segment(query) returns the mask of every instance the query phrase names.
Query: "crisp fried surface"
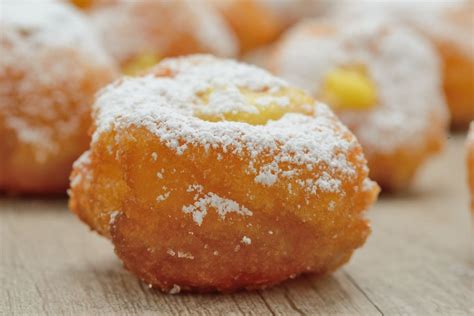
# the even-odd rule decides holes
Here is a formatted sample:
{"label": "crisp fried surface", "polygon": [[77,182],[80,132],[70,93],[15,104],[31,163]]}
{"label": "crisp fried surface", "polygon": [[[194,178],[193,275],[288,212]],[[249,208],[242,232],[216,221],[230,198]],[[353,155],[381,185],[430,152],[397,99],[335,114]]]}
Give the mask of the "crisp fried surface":
{"label": "crisp fried surface", "polygon": [[[38,54],[37,67],[44,67],[45,71],[53,65],[60,65],[66,69],[81,69],[73,75],[57,78],[56,82],[37,80],[23,68],[8,67],[0,72],[0,140],[0,189],[12,192],[43,193],[65,192],[68,186],[68,180],[72,163],[88,147],[89,139],[87,132],[90,125],[90,108],[95,92],[102,86],[113,79],[115,74],[113,68],[91,64],[81,55],[69,50],[59,50],[48,54]],[[23,85],[27,82],[34,82],[26,90]],[[4,46],[2,52],[9,53]]]}
{"label": "crisp fried surface", "polygon": [[[304,272],[324,273],[335,269],[349,259],[353,250],[363,244],[370,231],[367,221],[361,217],[361,213],[373,201],[376,191],[362,193],[353,191],[354,183],[343,183],[348,194],[336,209],[328,211],[331,196],[318,196],[309,201],[307,206],[301,194],[290,198],[284,185],[271,190],[265,189],[255,183],[251,177],[246,177],[242,169],[242,157],[226,155],[224,160],[217,160],[218,151],[206,154],[199,147],[180,157],[164,147],[148,132],[138,129],[121,132],[129,134],[120,145],[119,161],[113,159],[117,153],[116,147],[109,154],[107,147],[114,136],[108,135],[92,149],[90,165],[78,166],[74,172],[82,175],[82,180],[72,190],[71,208],[94,229],[105,235],[110,235],[119,256],[124,262],[125,266],[146,282],[168,291],[177,283],[181,288],[201,291],[214,290],[228,291],[241,288],[252,288],[272,284]],[[223,220],[210,209],[201,226],[196,225],[191,215],[182,211],[183,206],[192,204],[195,192],[187,192],[188,184],[201,183],[205,190],[232,199],[252,210],[253,215],[247,217],[231,213]],[[165,201],[157,203],[157,197],[164,193],[163,187],[172,192]],[[109,212],[121,210],[109,227]],[[89,172],[97,172],[90,183],[85,183]],[[242,243],[244,235],[252,240],[250,246]],[[152,157],[157,152],[160,158],[155,162]],[[163,173],[163,179],[156,178],[158,172]],[[296,205],[303,205],[299,211]],[[250,191],[252,198],[247,197]]]}
{"label": "crisp fried surface", "polygon": [[[267,97],[273,93],[288,93],[289,105],[285,109],[313,122],[320,114],[320,124],[310,125],[304,132],[317,138],[319,129],[330,129],[338,138],[333,141],[350,146],[341,145],[337,160],[329,161],[323,157],[302,165],[290,156],[275,160],[276,155],[301,142],[307,142],[308,138],[300,136],[296,139],[282,137],[279,133],[297,135],[299,127],[283,124],[295,124],[279,112],[283,109],[267,105],[260,119],[234,111],[232,117],[214,115],[211,121],[201,119],[198,111],[187,127],[213,128],[215,125],[232,132],[237,125],[238,135],[225,134],[225,142],[212,145],[195,141],[177,131],[176,144],[185,144],[184,150],[175,150],[174,141],[141,120],[133,124],[122,124],[128,115],[125,108],[113,126],[95,133],[91,149],[76,162],[71,178],[70,208],[94,230],[111,239],[126,268],[151,285],[166,291],[188,290],[195,291],[229,291],[264,287],[306,272],[319,273],[330,272],[349,260],[353,251],[364,243],[370,231],[368,223],[362,215],[375,200],[379,188],[366,177],[368,172],[361,148],[351,133],[322,105],[314,105],[310,113],[301,110],[300,102],[311,103],[312,99],[301,90],[289,87],[278,89],[265,89]],[[231,150],[253,134],[244,134],[247,129],[270,135],[277,121],[289,130],[281,130],[277,135],[281,141],[274,150],[257,150],[246,147],[241,150]],[[201,64],[215,63],[214,59],[201,59],[197,57],[189,63],[179,61],[174,70],[161,66],[155,72],[156,76],[165,75],[166,87],[170,87],[170,77],[179,77],[179,72],[198,74]],[[276,169],[289,172],[274,181],[258,181],[256,174],[271,162],[278,162]],[[108,93],[118,92],[134,82],[146,81],[139,86],[151,85],[159,78],[149,77],[116,83]],[[233,71],[240,66],[228,62],[220,64],[223,75]],[[250,107],[255,99],[246,86],[241,92]],[[348,174],[329,164],[340,164],[344,160],[351,166]],[[315,180],[323,181],[323,185],[311,192],[306,184]],[[96,115],[100,117],[102,111],[111,111],[107,104],[98,102]],[[212,130],[203,131],[198,129],[194,132],[205,138],[208,133],[217,136]],[[164,115],[155,125],[168,124]],[[165,114],[158,107],[151,116]],[[214,93],[221,93],[222,86],[216,84]],[[266,146],[264,138],[254,145]],[[219,118],[226,124],[218,125],[214,121]],[[326,142],[321,141],[318,146],[332,146]],[[196,67],[193,71],[186,72],[186,67]],[[299,158],[304,159],[304,153],[295,153]],[[257,125],[245,124],[245,118]],[[321,148],[320,155],[330,152]],[[338,190],[330,189],[331,184],[336,185]],[[203,99],[203,106],[212,106]],[[273,124],[264,119],[273,118]]]}

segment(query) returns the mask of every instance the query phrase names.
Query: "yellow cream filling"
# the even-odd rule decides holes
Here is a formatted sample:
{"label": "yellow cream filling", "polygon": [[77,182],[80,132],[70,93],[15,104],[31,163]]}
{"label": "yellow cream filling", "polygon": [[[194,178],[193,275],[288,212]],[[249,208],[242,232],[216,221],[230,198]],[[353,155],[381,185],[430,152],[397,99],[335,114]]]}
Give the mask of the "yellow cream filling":
{"label": "yellow cream filling", "polygon": [[333,70],[326,74],[322,90],[319,97],[326,102],[336,110],[366,110],[376,106],[377,100],[376,85],[369,76],[365,68],[363,67],[341,67]]}
{"label": "yellow cream filling", "polygon": [[136,57],[123,65],[122,70],[124,74],[133,76],[141,73],[149,69],[159,62],[161,59],[157,54],[149,53],[145,53]]}
{"label": "yellow cream filling", "polygon": [[272,120],[278,120],[287,113],[299,113],[307,115],[314,115],[314,100],[310,95],[299,89],[286,87],[271,93],[267,91],[255,91],[245,88],[240,88],[239,91],[245,102],[247,107],[246,111],[241,111],[233,109],[229,109],[221,112],[215,113],[211,111],[206,111],[206,106],[208,106],[211,95],[217,91],[213,88],[199,94],[199,98],[203,101],[204,105],[196,109],[195,115],[201,119],[214,122],[223,121],[231,121],[244,122],[253,125],[263,125]]}

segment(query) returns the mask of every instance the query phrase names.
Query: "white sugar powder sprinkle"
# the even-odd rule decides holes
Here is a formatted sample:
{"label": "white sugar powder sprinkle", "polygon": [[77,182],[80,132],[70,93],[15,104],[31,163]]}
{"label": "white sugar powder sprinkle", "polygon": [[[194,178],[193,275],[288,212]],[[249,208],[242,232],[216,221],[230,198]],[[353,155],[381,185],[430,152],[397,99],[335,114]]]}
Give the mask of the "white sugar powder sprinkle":
{"label": "white sugar powder sprinkle", "polygon": [[[39,49],[46,47],[51,48],[69,48],[79,50],[96,62],[110,62],[99,43],[96,33],[84,16],[79,12],[70,6],[57,1],[48,0],[38,3],[23,1],[7,0],[3,0],[1,9],[0,30],[1,28],[3,38],[15,42],[15,46],[23,46],[25,50],[29,44],[30,54],[37,53]],[[2,55],[2,60],[6,57]]]}
{"label": "white sugar powder sprinkle", "polygon": [[[405,147],[410,146],[417,148],[424,143],[426,133],[434,119],[446,123],[448,115],[441,85],[440,63],[432,46],[422,37],[413,31],[398,24],[389,19],[372,17],[367,19],[357,19],[351,23],[345,20],[340,23],[321,23],[314,21],[305,21],[289,31],[277,49],[275,61],[271,66],[275,73],[308,90],[316,96],[320,94],[326,74],[339,67],[357,65],[364,65],[377,86],[378,104],[371,111],[340,111],[339,116],[353,131],[367,151],[374,150],[385,152],[391,152],[401,146]],[[328,27],[337,31],[328,35],[318,35],[314,30]]]}
{"label": "white sugar powder sprinkle", "polygon": [[110,215],[109,224],[112,225],[115,223],[116,218],[120,213],[120,211],[111,211],[109,217]]}
{"label": "white sugar powder sprinkle", "polygon": [[332,201],[331,200],[328,204],[328,210],[332,211],[334,210],[336,206],[336,202]]}
{"label": "white sugar powder sprinkle", "polygon": [[160,202],[165,200],[169,197],[170,193],[171,192],[166,192],[166,193],[159,195],[156,199],[157,202]]}
{"label": "white sugar powder sprinkle", "polygon": [[187,214],[191,213],[195,222],[196,222],[200,227],[202,223],[204,218],[208,212],[209,207],[215,210],[222,220],[224,220],[227,214],[232,212],[239,214],[243,216],[251,216],[253,215],[251,211],[234,201],[229,199],[223,198],[214,193],[210,192],[201,197],[198,196],[203,194],[202,193],[195,196],[194,200],[197,201],[192,204],[183,206],[182,211]]}
{"label": "white sugar powder sprinkle", "polygon": [[194,258],[194,257],[191,253],[187,252],[178,251],[177,253],[177,257],[180,258],[188,259],[193,260]]}
{"label": "white sugar powder sprinkle", "polygon": [[253,242],[252,241],[249,237],[245,236],[244,236],[241,241],[243,244],[249,245]]}
{"label": "white sugar powder sprinkle", "polygon": [[[423,33],[438,40],[446,41],[454,45],[472,59],[474,59],[474,42],[472,39],[472,34],[474,26],[474,19],[472,13],[474,8],[472,1],[460,0],[445,0],[437,1],[415,0],[382,1],[364,0],[358,0],[357,2],[350,0],[339,0],[332,10],[333,15],[345,21],[354,17],[360,18],[363,17],[370,18],[379,17],[382,15],[389,16],[415,28]],[[457,14],[461,12],[470,12],[461,17]]]}
{"label": "white sugar powder sprinkle", "polygon": [[169,290],[169,294],[173,295],[176,294],[180,293],[181,289],[182,288],[178,285],[174,284],[170,291]]}
{"label": "white sugar powder sprinkle", "polygon": [[[296,113],[287,113],[278,120],[270,121],[263,125],[250,125],[245,123],[228,121],[210,122],[195,117],[195,111],[210,107],[209,111],[215,111],[218,106],[220,111],[243,110],[249,102],[239,94],[240,88],[256,92],[269,91],[277,92],[289,84],[258,68],[228,60],[218,59],[208,56],[197,55],[191,57],[172,59],[163,62],[154,70],[172,74],[167,77],[148,76],[122,79],[102,90],[95,104],[96,124],[92,145],[98,140],[103,133],[113,129],[119,132],[133,126],[142,127],[154,134],[165,146],[179,154],[187,152],[189,148],[199,146],[207,151],[217,149],[222,150],[221,159],[227,155],[241,156],[248,163],[246,173],[254,176],[257,183],[268,186],[277,184],[280,178],[299,179],[304,171],[306,179],[297,183],[307,192],[313,194],[323,191],[339,191],[341,179],[352,179],[356,176],[354,163],[347,161],[346,154],[358,145],[357,141],[324,104],[316,103],[306,105],[315,110],[313,116]],[[223,218],[229,211],[251,216],[251,211],[233,201],[209,192],[205,194],[196,187],[187,188],[196,192],[194,203],[184,206],[183,211],[192,214],[195,221],[201,225],[209,207],[214,208]],[[204,104],[199,93],[211,93],[210,100],[214,92],[224,98],[217,104]],[[315,165],[324,166],[326,174],[309,173]],[[264,107],[269,101],[264,98],[259,104]],[[286,106],[286,97],[277,101]],[[356,160],[359,164],[364,159],[361,154]],[[234,97],[239,99],[242,103],[234,102]],[[237,94],[231,96],[228,91]]]}
{"label": "white sugar powder sprinkle", "polygon": [[[89,106],[91,95],[87,93],[82,84],[86,81],[90,83],[91,70],[95,67],[112,70],[114,67],[111,60],[102,47],[94,31],[85,17],[71,6],[57,1],[48,0],[42,1],[24,1],[2,0],[0,6],[0,77],[5,78],[17,77],[14,81],[2,81],[0,93],[2,112],[6,111],[4,123],[7,128],[16,134],[17,138],[30,146],[33,158],[38,162],[44,162],[61,153],[60,139],[73,138],[82,127],[84,115],[80,112]],[[77,103],[77,107],[71,108],[71,103]],[[76,113],[69,113],[72,109]]]}

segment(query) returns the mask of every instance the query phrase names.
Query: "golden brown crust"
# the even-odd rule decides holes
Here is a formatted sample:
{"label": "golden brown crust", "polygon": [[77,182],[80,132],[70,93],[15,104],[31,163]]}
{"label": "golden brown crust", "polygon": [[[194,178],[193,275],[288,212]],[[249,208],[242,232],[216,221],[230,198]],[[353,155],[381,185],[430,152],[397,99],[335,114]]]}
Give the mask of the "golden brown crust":
{"label": "golden brown crust", "polygon": [[[269,147],[268,138],[247,131],[254,126],[240,122],[206,122],[195,117],[177,130],[186,116],[177,110],[169,113],[155,100],[149,104],[156,106],[145,116],[157,118],[149,124],[144,116],[127,123],[127,115],[135,116],[136,112],[121,107],[116,120],[107,128],[98,123],[90,151],[76,161],[71,178],[70,209],[94,230],[111,239],[116,251],[126,268],[151,285],[166,291],[188,290],[201,292],[261,288],[304,273],[324,273],[332,271],[349,260],[354,250],[362,245],[371,231],[363,215],[377,197],[378,187],[366,177],[368,172],[361,148],[351,133],[322,105],[315,105],[316,114],[312,117],[301,114],[295,116],[312,124],[304,133],[314,133],[310,139],[299,135],[297,126],[276,127],[274,122],[257,128],[263,134],[278,140]],[[104,119],[100,110],[111,111],[106,94],[118,93],[143,79],[149,85],[164,83],[167,95],[172,94],[170,80],[179,80],[181,71],[186,74],[184,84],[190,84],[190,74],[206,78],[201,72],[208,63],[213,70],[217,62],[211,58],[194,57],[163,63],[155,69],[152,76],[125,80],[109,87],[97,102],[96,122]],[[282,152],[318,136],[322,129],[338,143],[317,142],[322,148],[311,149],[311,143],[306,143],[307,157],[302,152],[280,156]],[[237,83],[246,71],[265,81],[256,70],[227,61],[219,63],[223,76],[238,72]],[[269,165],[287,175],[259,181],[257,174]],[[320,153],[321,157],[301,165],[301,159],[314,158]],[[295,124],[283,117],[279,124]],[[172,122],[173,132],[163,127]],[[187,130],[197,126],[197,130],[186,135]],[[186,94],[188,87],[180,86],[182,93]],[[281,129],[274,135],[271,127]],[[281,137],[286,133],[291,133],[291,138]],[[208,142],[217,138],[225,141]],[[151,91],[159,93],[156,85]],[[314,190],[307,191],[310,183]],[[188,72],[187,67],[197,67]],[[313,185],[320,180],[322,185]]]}
{"label": "golden brown crust", "polygon": [[[216,151],[206,155],[198,148],[181,157],[157,143],[154,136],[145,130],[127,130],[129,138],[121,144],[118,162],[111,158],[117,155],[116,148],[107,154],[107,141],[98,143],[93,149],[90,165],[75,169],[73,177],[79,172],[83,175],[79,183],[71,189],[71,209],[93,229],[106,236],[110,234],[117,253],[127,268],[146,282],[167,291],[177,284],[183,289],[202,291],[230,291],[242,288],[258,288],[270,285],[305,272],[323,273],[333,271],[349,259],[353,250],[362,246],[370,231],[367,221],[361,217],[361,212],[371,204],[376,194],[376,189],[363,193],[352,192],[338,208],[328,212],[330,196],[321,197],[309,202],[311,207],[304,206],[300,214],[292,208],[303,202],[275,199],[286,195],[286,187],[264,190],[250,178],[233,176],[230,180],[229,174],[237,174],[242,167],[241,157],[228,156],[219,164]],[[205,183],[206,190],[238,202],[252,210],[253,216],[246,217],[236,214],[228,214],[223,221],[216,213],[209,211],[201,226],[196,225],[192,217],[182,211],[182,206],[193,203],[194,192],[187,192],[186,183]],[[173,193],[157,207],[155,198],[160,195],[162,186],[166,186]],[[165,180],[157,184],[156,174],[161,170],[165,175]],[[89,170],[100,173],[90,178],[92,182],[85,184]],[[251,201],[246,195],[246,191],[254,192],[256,199]],[[244,236],[252,240],[249,246],[241,242]],[[151,156],[155,151],[161,159],[155,162]],[[346,188],[352,187],[354,183],[343,183]],[[104,135],[105,139],[113,139],[113,135]],[[118,175],[117,163],[122,174]]]}

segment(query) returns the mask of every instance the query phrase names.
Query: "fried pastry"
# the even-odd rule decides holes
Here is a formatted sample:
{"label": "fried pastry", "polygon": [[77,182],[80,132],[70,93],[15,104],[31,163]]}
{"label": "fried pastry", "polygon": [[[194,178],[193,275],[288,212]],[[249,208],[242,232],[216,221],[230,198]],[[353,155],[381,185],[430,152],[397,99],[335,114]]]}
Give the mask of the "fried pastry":
{"label": "fried pastry", "polygon": [[269,69],[276,74],[305,89],[332,107],[341,119],[354,133],[361,143],[369,163],[371,177],[385,190],[395,191],[407,188],[412,181],[417,171],[427,158],[438,152],[443,146],[446,136],[449,117],[442,89],[439,60],[433,47],[421,36],[389,19],[362,19],[351,23],[336,21],[304,21],[289,31],[277,45],[270,60]]}
{"label": "fried pastry", "polygon": [[117,253],[127,269],[152,286],[173,293],[183,290],[204,292],[262,288],[305,273],[328,273],[348,261],[355,249],[363,245],[370,231],[369,225],[363,214],[376,199],[379,187],[367,177],[368,171],[362,149],[353,135],[332,113],[325,105],[316,101],[306,93],[256,67],[209,56],[197,55],[163,61],[147,74],[137,77],[126,77],[107,87],[97,98],[94,109],[95,128],[90,149],[75,164],[71,178],[70,209],[94,230],[111,239]]}
{"label": "fried pastry", "polygon": [[105,46],[122,67],[124,73],[133,75],[146,70],[165,57],[184,55],[196,53],[208,53],[218,56],[235,56],[238,50],[238,44],[233,33],[219,13],[209,4],[205,1],[184,0],[174,1],[165,0],[143,1],[109,0],[109,3],[95,5],[89,11],[90,17],[102,36]]}
{"label": "fried pastry", "polygon": [[24,193],[50,193],[67,192],[72,164],[89,145],[88,129],[90,124],[90,110],[95,92],[101,87],[114,79],[117,73],[115,65],[100,44],[96,36],[82,15],[69,5],[53,1],[34,3],[17,2],[9,0],[2,2],[2,17],[0,21],[0,180],[0,191]]}

